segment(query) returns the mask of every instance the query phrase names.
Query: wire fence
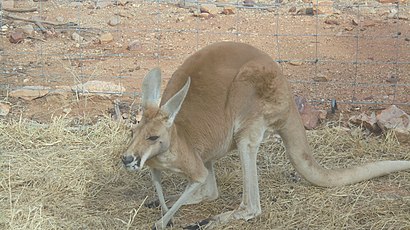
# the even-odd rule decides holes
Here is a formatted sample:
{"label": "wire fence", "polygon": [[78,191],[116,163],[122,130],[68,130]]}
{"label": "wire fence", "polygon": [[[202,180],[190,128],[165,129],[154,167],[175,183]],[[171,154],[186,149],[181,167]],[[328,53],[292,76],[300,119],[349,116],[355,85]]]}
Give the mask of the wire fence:
{"label": "wire fence", "polygon": [[249,43],[270,54],[281,66],[284,73],[291,83],[295,94],[302,95],[314,103],[328,105],[332,99],[340,104],[373,106],[391,104],[410,106],[410,28],[409,23],[410,9],[408,1],[385,4],[375,0],[361,1],[304,1],[300,0],[252,1],[230,1],[226,0],[208,1],[185,0],[179,1],[155,1],[97,0],[91,1],[45,0],[19,1],[3,0],[0,19],[1,35],[0,99],[6,100],[15,89],[45,89],[50,93],[72,92],[74,85],[93,80],[109,81],[125,89],[104,91],[95,88],[96,93],[107,94],[120,94],[126,97],[138,97],[142,78],[148,70],[156,66],[161,67],[165,79],[169,79],[173,71],[192,53],[209,44],[220,41],[233,41]]}

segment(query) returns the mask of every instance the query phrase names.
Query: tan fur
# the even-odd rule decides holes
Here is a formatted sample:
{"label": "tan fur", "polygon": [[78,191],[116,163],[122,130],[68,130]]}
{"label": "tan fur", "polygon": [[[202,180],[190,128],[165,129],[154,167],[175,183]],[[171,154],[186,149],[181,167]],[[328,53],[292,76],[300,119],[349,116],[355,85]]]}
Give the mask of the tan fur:
{"label": "tan fur", "polygon": [[[353,183],[389,173],[410,168],[410,161],[394,161],[378,162],[350,169],[327,170],[320,166],[312,156],[303,126],[287,82],[283,76],[278,65],[265,53],[249,45],[230,42],[223,42],[208,46],[189,57],[173,74],[162,96],[159,106],[151,105],[156,103],[155,99],[146,103],[151,106],[145,106],[142,120],[136,129],[133,140],[124,156],[131,156],[138,159],[148,155],[146,163],[153,172],[153,180],[159,195],[159,200],[164,200],[160,183],[159,171],[170,170],[185,175],[189,181],[188,187],[174,206],[169,211],[163,201],[160,203],[166,213],[156,224],[157,229],[163,229],[181,205],[188,203],[196,203],[202,200],[217,198],[217,191],[212,164],[232,150],[238,149],[243,169],[244,183],[243,201],[237,210],[216,216],[213,220],[219,222],[240,218],[249,220],[260,213],[259,194],[256,167],[256,154],[266,128],[272,128],[278,131],[282,138],[291,161],[300,175],[317,186],[337,186]],[[164,108],[175,95],[180,95],[182,107],[175,109],[177,115],[171,126],[167,127],[168,114]],[[145,78],[149,84],[154,77],[158,82],[157,74],[150,74]],[[147,141],[148,136],[160,136],[157,141]],[[185,97],[183,87],[187,87],[190,81],[189,89]],[[139,168],[134,164],[124,160],[124,163]],[[150,99],[149,92],[145,92],[146,98]]]}

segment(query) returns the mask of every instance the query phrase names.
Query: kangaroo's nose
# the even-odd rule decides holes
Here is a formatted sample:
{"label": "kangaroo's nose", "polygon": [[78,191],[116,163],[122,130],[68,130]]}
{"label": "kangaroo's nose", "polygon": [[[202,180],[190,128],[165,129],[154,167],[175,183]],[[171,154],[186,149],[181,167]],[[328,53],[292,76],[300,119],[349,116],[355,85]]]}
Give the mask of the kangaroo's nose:
{"label": "kangaroo's nose", "polygon": [[122,157],[122,161],[124,165],[127,165],[133,162],[134,160],[134,156],[130,155],[127,155]]}

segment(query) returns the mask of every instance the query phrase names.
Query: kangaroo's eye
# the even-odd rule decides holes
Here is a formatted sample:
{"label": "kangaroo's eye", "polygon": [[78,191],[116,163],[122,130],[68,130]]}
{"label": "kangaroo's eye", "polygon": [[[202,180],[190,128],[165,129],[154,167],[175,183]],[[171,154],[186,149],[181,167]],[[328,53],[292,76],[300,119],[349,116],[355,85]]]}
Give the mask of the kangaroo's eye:
{"label": "kangaroo's eye", "polygon": [[147,140],[154,141],[155,141],[160,137],[158,136],[151,136],[147,138]]}

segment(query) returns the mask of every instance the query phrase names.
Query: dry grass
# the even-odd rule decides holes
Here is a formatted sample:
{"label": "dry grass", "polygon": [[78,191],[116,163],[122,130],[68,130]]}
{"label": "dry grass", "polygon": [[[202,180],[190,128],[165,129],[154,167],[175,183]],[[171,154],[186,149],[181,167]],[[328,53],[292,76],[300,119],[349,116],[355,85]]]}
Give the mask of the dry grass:
{"label": "dry grass", "polygon": [[[130,173],[121,168],[119,157],[128,138],[127,127],[104,118],[95,125],[74,126],[69,119],[55,119],[52,123],[44,125],[27,121],[6,122],[0,120],[0,229],[149,229],[154,221],[160,217],[160,209],[148,209],[142,205],[148,199],[153,199],[155,195],[147,169],[139,173]],[[282,145],[268,138],[261,148],[259,156],[259,167],[261,198],[263,212],[259,217],[247,222],[241,221],[218,227],[220,229],[410,229],[410,172],[402,172],[350,186],[328,189],[315,187],[298,177],[285,155]],[[410,159],[409,146],[400,146],[392,136],[384,137],[365,136],[359,131],[347,131],[339,127],[332,128],[328,127],[308,133],[316,156],[322,164],[328,167],[341,167],[362,162],[383,159]],[[239,204],[241,196],[241,177],[240,166],[237,155],[233,153],[221,160],[217,165],[217,174],[220,193],[220,198],[215,201],[192,206],[183,206],[176,216],[174,229],[179,229],[186,224],[235,208]],[[185,181],[172,175],[166,175],[164,179],[165,192],[169,194],[180,192],[185,185]]]}

